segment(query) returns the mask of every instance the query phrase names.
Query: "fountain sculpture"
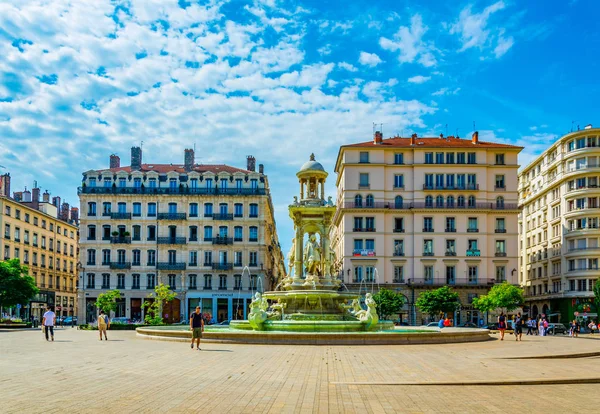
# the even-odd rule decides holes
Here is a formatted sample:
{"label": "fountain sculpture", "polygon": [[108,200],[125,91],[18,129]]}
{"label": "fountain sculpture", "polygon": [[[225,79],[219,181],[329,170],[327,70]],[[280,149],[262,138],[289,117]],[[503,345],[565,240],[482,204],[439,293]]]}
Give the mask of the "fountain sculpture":
{"label": "fountain sculpture", "polygon": [[250,306],[248,321],[231,321],[231,329],[250,329],[260,331],[326,331],[339,332],[362,331],[381,329],[393,329],[392,322],[379,322],[375,302],[369,292],[365,298],[366,310],[361,307],[358,293],[340,292],[341,281],[335,275],[335,253],[330,248],[329,236],[331,223],[336,209],[330,197],[326,200],[324,192],[325,182],[328,175],[321,164],[315,160],[313,153],[309,161],[305,163],[297,174],[300,185],[300,197],[294,197],[294,202],[289,207],[289,213],[294,223],[295,233],[290,252],[288,253],[289,273],[278,285],[282,290],[262,293],[257,292]]}

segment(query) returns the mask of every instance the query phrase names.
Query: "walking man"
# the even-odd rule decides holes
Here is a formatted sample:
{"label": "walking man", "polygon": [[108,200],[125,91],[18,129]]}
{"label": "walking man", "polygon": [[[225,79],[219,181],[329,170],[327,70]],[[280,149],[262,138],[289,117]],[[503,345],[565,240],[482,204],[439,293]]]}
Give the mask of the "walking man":
{"label": "walking man", "polygon": [[194,349],[194,340],[197,339],[197,350],[201,350],[200,347],[200,340],[202,336],[202,333],[204,329],[204,323],[202,315],[200,311],[200,307],[197,306],[194,313],[193,312],[190,318],[190,329],[192,332],[192,337],[191,348]]}
{"label": "walking man", "polygon": [[98,320],[98,331],[99,329],[100,340],[102,340],[102,335],[104,332],[104,337],[107,342],[107,336],[107,329],[108,329],[110,325],[110,321],[108,317],[109,316],[105,314],[103,310],[101,310],[100,313]]}
{"label": "walking man", "polygon": [[529,318],[527,321],[527,331],[526,335],[533,335],[533,323],[534,319],[533,318]]}
{"label": "walking man", "polygon": [[50,334],[51,341],[54,341],[54,328],[56,320],[56,315],[53,311],[51,306],[48,306],[46,311],[43,316],[42,324],[44,328],[45,337],[48,342],[49,340],[49,332]]}
{"label": "walking man", "polygon": [[522,319],[520,311],[515,317],[514,319],[514,323],[513,328],[516,341],[522,341]]}

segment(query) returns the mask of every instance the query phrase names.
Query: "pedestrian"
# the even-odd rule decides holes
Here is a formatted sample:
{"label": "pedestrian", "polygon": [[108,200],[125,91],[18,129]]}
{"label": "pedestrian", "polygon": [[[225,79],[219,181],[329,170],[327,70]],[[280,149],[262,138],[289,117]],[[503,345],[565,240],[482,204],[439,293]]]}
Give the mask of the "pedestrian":
{"label": "pedestrian", "polygon": [[592,319],[588,325],[589,330],[590,328],[590,332],[593,336],[595,329],[596,331],[597,326],[595,324],[593,320]]}
{"label": "pedestrian", "polygon": [[444,318],[442,316],[438,322],[438,326],[440,329],[444,328],[445,324]]}
{"label": "pedestrian", "polygon": [[102,335],[104,332],[104,337],[107,342],[107,336],[107,329],[108,329],[110,325],[110,321],[108,315],[105,314],[103,310],[101,310],[100,313],[98,320],[98,327],[100,339],[102,342]]}
{"label": "pedestrian", "polygon": [[514,321],[513,328],[516,341],[522,341],[522,319],[520,311],[514,318]]}
{"label": "pedestrian", "polygon": [[527,331],[526,335],[533,335],[533,325],[534,321],[533,318],[529,318],[527,321]]}
{"label": "pedestrian", "polygon": [[539,335],[538,325],[537,320],[534,316],[531,320],[532,320],[532,324],[533,332],[535,335]]}
{"label": "pedestrian", "polygon": [[52,307],[48,306],[46,311],[43,316],[42,324],[44,331],[46,340],[49,341],[49,332],[50,334],[51,341],[54,341],[54,328],[56,320],[56,315],[53,311]]}
{"label": "pedestrian", "polygon": [[572,336],[574,337],[578,337],[580,326],[579,322],[577,320],[573,320],[572,327]]}
{"label": "pedestrian", "polygon": [[444,327],[449,327],[451,326],[451,322],[447,316],[444,320]]}
{"label": "pedestrian", "polygon": [[501,338],[499,339],[503,340],[504,338],[506,327],[506,317],[502,311],[500,315],[498,318],[498,329],[500,332]]}
{"label": "pedestrian", "polygon": [[195,348],[194,347],[194,339],[198,340],[197,341],[197,350],[201,351],[200,346],[200,342],[204,328],[204,320],[202,315],[200,312],[200,307],[198,306],[195,311],[190,317],[190,329],[192,332],[192,336],[191,349]]}

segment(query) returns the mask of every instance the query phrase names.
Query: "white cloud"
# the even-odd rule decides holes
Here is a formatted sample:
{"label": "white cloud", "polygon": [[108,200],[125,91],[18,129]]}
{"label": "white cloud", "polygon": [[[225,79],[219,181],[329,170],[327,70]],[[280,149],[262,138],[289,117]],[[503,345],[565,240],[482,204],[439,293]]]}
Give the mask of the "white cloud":
{"label": "white cloud", "polygon": [[431,78],[432,77],[421,76],[423,75],[419,75],[411,77],[408,80],[409,83],[413,83],[420,84],[424,83],[430,80]]}
{"label": "white cloud", "polygon": [[458,94],[458,93],[461,89],[460,87],[453,89],[448,88],[444,87],[431,94],[434,96],[454,95]]}
{"label": "white cloud", "polygon": [[359,58],[359,63],[370,67],[374,67],[378,65],[380,63],[382,63],[382,61],[378,55],[374,53],[370,53],[362,51],[361,52]]}
{"label": "white cloud", "polygon": [[331,46],[330,44],[326,44],[318,49],[317,50],[318,53],[323,56],[327,56],[331,54],[332,52]]}
{"label": "white cloud", "polygon": [[418,13],[411,17],[411,26],[402,26],[394,35],[392,40],[385,37],[380,38],[379,43],[382,48],[394,52],[399,51],[398,59],[400,63],[408,63],[417,62],[426,67],[431,67],[436,65],[437,61],[434,55],[435,49],[434,44],[423,40],[424,35],[428,31],[428,27],[423,24],[421,16]]}
{"label": "white cloud", "polygon": [[346,62],[341,62],[337,64],[339,68],[344,69],[350,72],[354,72],[358,71],[358,68],[351,64]]}
{"label": "white cloud", "polygon": [[450,34],[458,34],[460,37],[461,45],[460,52],[473,48],[477,48],[480,50],[486,50],[490,48],[496,58],[500,58],[513,46],[514,42],[513,36],[504,37],[505,29],[497,26],[488,25],[488,21],[493,14],[504,9],[506,6],[503,1],[499,1],[487,7],[481,13],[473,13],[471,4],[461,11],[458,19],[450,28]]}

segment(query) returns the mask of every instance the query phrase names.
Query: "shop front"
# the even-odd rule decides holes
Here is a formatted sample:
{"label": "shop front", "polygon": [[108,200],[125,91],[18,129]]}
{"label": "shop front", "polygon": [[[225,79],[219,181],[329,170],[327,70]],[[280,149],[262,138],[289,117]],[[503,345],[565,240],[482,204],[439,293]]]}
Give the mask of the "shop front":
{"label": "shop front", "polygon": [[32,320],[36,319],[41,322],[44,314],[48,306],[55,306],[56,300],[55,292],[49,291],[40,290],[38,294],[30,301],[29,306],[29,314],[27,318]]}
{"label": "shop front", "polygon": [[188,292],[187,299],[186,319],[189,319],[189,315],[194,312],[196,307],[200,306],[202,313],[206,319],[212,323],[219,323],[231,320],[240,320],[247,319],[247,315],[249,311],[249,306],[252,299],[252,293],[234,293],[224,292],[204,293]]}

